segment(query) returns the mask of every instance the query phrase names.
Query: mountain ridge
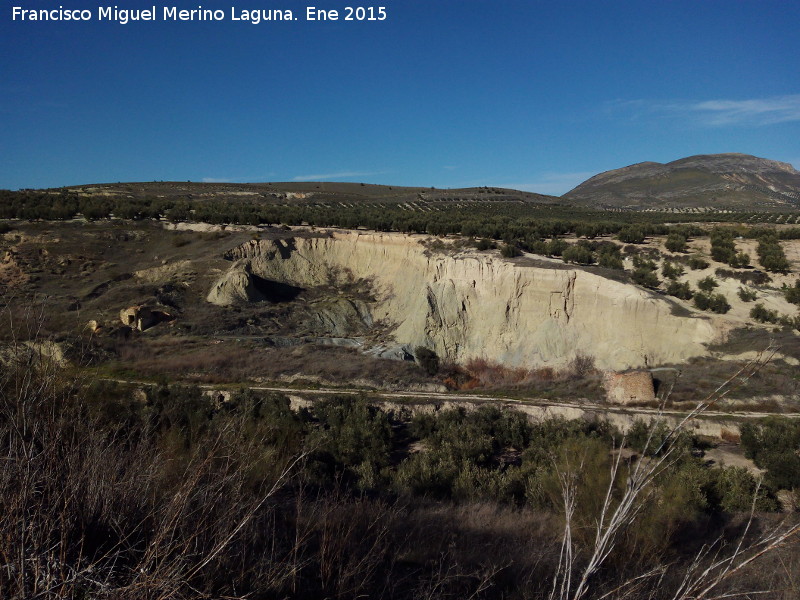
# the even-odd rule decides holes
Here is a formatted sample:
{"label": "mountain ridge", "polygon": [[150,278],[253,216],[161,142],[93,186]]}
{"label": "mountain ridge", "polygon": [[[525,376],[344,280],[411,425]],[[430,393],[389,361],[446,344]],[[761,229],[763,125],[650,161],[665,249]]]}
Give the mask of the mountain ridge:
{"label": "mountain ridge", "polygon": [[688,156],[666,163],[647,161],[600,173],[588,179],[563,195],[562,199],[579,204],[591,204],[597,207],[637,209],[656,208],[722,208],[755,210],[763,208],[800,208],[800,173],[791,164],[740,153],[725,153]]}

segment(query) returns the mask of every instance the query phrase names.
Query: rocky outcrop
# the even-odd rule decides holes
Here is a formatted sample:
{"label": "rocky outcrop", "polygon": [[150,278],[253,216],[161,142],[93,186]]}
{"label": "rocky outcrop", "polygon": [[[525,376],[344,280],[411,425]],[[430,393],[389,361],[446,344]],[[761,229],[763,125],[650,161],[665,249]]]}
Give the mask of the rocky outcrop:
{"label": "rocky outcrop", "polygon": [[511,366],[531,367],[541,365],[563,367],[578,354],[594,356],[598,368],[618,370],[680,361],[706,353],[705,344],[715,339],[717,333],[710,319],[699,315],[677,316],[670,301],[645,290],[579,269],[560,269],[518,264],[488,253],[464,252],[454,256],[427,253],[416,236],[345,231],[332,236],[278,241],[252,240],[226,253],[233,266],[212,288],[208,301],[220,303],[218,298],[251,297],[248,285],[253,276],[301,287],[328,285],[347,286],[355,282],[368,283],[375,300],[370,306],[373,320],[384,323],[397,343],[432,348],[442,358],[459,362],[481,357]]}
{"label": "rocky outcrop", "polygon": [[20,367],[25,368],[47,366],[66,367],[69,363],[66,357],[64,347],[57,342],[47,341],[28,341],[3,345],[0,349],[0,364],[3,368]]}
{"label": "rocky outcrop", "polygon": [[266,299],[257,288],[248,264],[234,265],[221,279],[216,282],[207,296],[207,301],[225,307],[238,301],[261,301]]}
{"label": "rocky outcrop", "polygon": [[162,322],[174,320],[174,317],[161,308],[142,305],[137,305],[120,310],[120,319],[123,324],[133,329],[144,331]]}

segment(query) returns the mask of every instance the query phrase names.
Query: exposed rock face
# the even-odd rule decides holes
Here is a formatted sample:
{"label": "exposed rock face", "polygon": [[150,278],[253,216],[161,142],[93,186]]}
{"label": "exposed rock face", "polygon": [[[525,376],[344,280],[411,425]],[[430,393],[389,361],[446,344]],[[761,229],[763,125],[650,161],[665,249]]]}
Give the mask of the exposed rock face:
{"label": "exposed rock face", "polygon": [[20,343],[13,343],[0,347],[0,366],[6,367],[17,366],[26,367],[48,365],[64,367],[70,364],[66,357],[64,349],[60,343],[49,341],[27,341]]}
{"label": "exposed rock face", "polygon": [[140,331],[143,331],[161,322],[165,321],[172,320],[172,316],[162,310],[148,306],[140,305],[126,308],[120,311],[120,319],[123,324]]}
{"label": "exposed rock face", "polygon": [[564,366],[579,353],[594,356],[599,368],[619,370],[668,362],[680,362],[692,356],[705,354],[705,345],[717,336],[711,321],[702,316],[680,317],[672,314],[669,301],[641,289],[580,270],[562,270],[519,265],[486,253],[468,252],[456,256],[428,255],[414,236],[360,232],[342,232],[331,237],[276,241],[252,240],[228,252],[226,257],[236,262],[214,286],[207,299],[212,302],[238,295],[249,297],[248,284],[252,276],[296,286],[346,285],[356,281],[369,281],[376,301],[370,305],[373,319],[387,324],[397,343],[432,348],[441,358],[462,362],[478,356],[511,366]]}
{"label": "exposed rock face", "polygon": [[265,299],[255,286],[252,274],[247,263],[245,263],[239,268],[233,268],[226,273],[225,276],[215,283],[207,297],[207,301],[222,306],[230,305],[238,301],[260,301]]}
{"label": "exposed rock face", "polygon": [[652,374],[648,371],[639,370],[620,373],[612,372],[606,373],[603,381],[608,401],[617,404],[629,404],[655,401],[654,384]]}

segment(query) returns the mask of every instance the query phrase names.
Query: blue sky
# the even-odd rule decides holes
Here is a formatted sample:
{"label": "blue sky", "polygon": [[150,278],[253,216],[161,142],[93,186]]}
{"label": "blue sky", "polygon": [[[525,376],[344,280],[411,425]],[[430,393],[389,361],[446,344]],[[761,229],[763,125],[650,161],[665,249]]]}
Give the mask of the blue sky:
{"label": "blue sky", "polygon": [[[305,6],[342,8],[348,1],[246,0],[155,3],[160,17],[162,6],[223,8],[225,22],[11,22],[11,7],[91,9],[96,17],[98,0],[3,0],[0,23],[0,188],[43,187],[101,182],[162,180],[275,181],[329,180],[445,187],[495,185],[561,195],[592,174],[646,160],[664,162],[699,153],[742,152],[800,165],[800,1],[649,1],[382,0],[388,14],[385,22],[305,22]],[[254,24],[230,21],[230,9],[293,8],[299,21]],[[117,0],[119,8],[144,8],[157,0]]]}

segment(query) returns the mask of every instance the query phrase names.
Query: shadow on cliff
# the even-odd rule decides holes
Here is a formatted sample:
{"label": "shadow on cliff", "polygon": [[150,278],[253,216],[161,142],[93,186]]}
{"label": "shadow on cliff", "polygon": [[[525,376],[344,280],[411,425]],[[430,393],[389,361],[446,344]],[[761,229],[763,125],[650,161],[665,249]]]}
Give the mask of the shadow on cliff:
{"label": "shadow on cliff", "polygon": [[251,273],[250,277],[252,285],[261,297],[265,300],[274,303],[281,303],[290,302],[296,299],[304,290],[303,288],[280,282],[264,278]]}

